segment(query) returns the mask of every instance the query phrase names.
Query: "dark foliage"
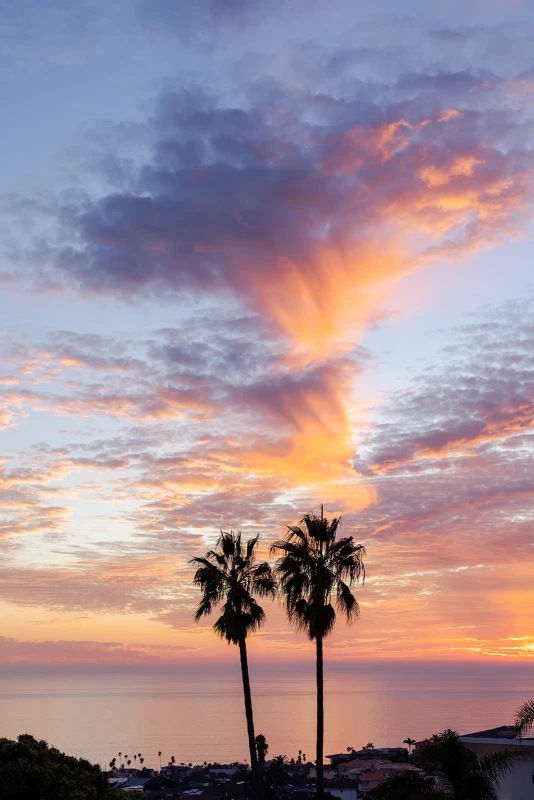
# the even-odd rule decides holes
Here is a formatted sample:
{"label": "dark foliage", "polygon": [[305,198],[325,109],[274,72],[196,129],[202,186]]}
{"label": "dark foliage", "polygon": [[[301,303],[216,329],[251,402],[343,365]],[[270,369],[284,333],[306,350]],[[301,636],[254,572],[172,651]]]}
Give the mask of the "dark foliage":
{"label": "dark foliage", "polygon": [[410,770],[403,770],[396,774],[389,777],[381,784],[369,793],[369,800],[445,800],[447,799],[452,800],[451,795],[436,790],[434,782],[422,776],[418,773]]}
{"label": "dark foliage", "polygon": [[454,800],[498,800],[496,788],[501,778],[523,757],[523,753],[503,750],[492,753],[479,758],[461,742],[457,731],[448,729],[432,737],[432,740],[422,747],[419,758],[422,767],[438,775],[452,788]]}
{"label": "dark foliage", "polygon": [[0,739],[0,800],[118,800],[120,793],[109,787],[107,774],[97,765],[93,765],[88,761],[69,756],[30,735],[20,735],[16,741],[5,738]]}

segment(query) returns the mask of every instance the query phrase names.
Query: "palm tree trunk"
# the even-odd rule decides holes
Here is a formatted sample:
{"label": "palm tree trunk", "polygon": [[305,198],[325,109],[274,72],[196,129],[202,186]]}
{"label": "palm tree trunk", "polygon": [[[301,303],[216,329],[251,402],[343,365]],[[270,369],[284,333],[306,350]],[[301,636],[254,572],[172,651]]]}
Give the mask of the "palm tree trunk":
{"label": "palm tree trunk", "polygon": [[323,641],[321,636],[316,636],[316,675],[317,697],[317,730],[316,753],[316,784],[318,800],[322,800],[324,796],[323,752],[324,740],[324,697],[323,674]]}
{"label": "palm tree trunk", "polygon": [[249,747],[252,774],[253,792],[256,800],[262,800],[261,783],[260,784],[255,738],[251,694],[246,644],[245,639],[240,639],[239,644],[241,666],[243,685]]}

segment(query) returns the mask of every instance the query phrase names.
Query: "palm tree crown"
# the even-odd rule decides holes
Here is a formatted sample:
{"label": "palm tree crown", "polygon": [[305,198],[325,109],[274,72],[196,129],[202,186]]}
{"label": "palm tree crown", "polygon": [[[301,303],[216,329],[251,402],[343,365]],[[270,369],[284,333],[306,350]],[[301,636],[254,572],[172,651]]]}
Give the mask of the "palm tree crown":
{"label": "palm tree crown", "polygon": [[341,521],[340,517],[329,520],[325,518],[321,506],[321,515],[306,514],[298,526],[288,526],[286,538],[273,544],[271,550],[282,554],[276,564],[276,568],[289,619],[301,630],[307,633],[310,639],[325,638],[335,627],[336,615],[332,600],[335,593],[337,606],[350,623],[359,613],[358,603],[351,590],[351,586],[366,575],[363,560],[366,551],[363,545],[355,543],[353,537],[336,538]]}
{"label": "palm tree crown", "polygon": [[261,597],[275,596],[275,583],[271,567],[267,562],[255,564],[255,550],[259,537],[243,542],[240,531],[236,534],[231,532],[222,532],[217,542],[216,549],[208,551],[205,556],[191,559],[190,563],[198,566],[194,576],[194,583],[201,588],[202,597],[195,614],[195,620],[199,620],[204,616],[211,614],[216,607],[222,604],[221,614],[213,625],[213,630],[230,643],[237,644],[262,625],[266,614],[256,601],[253,595]]}

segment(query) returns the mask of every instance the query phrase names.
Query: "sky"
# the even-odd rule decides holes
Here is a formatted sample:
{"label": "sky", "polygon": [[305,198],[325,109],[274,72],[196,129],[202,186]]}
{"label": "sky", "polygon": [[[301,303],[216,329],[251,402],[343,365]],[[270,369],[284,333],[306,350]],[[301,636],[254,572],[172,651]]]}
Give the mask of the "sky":
{"label": "sky", "polygon": [[[531,659],[534,655],[532,566],[534,553],[534,276],[532,255],[534,58],[532,8],[519,0],[451,0],[447,3],[335,0],[47,0],[21,0],[5,9],[0,26],[0,96],[4,110],[1,209],[0,458],[0,666],[190,665],[231,661],[237,654],[191,618],[198,600],[188,560],[213,544],[221,528],[261,535],[261,554],[307,511],[343,516],[343,531],[367,547],[366,584],[357,588],[361,619],[350,628],[340,623],[326,650],[331,663],[363,659],[488,660]],[[284,663],[314,658],[307,639],[289,629],[280,607],[267,603],[267,625],[250,643],[252,661]]]}

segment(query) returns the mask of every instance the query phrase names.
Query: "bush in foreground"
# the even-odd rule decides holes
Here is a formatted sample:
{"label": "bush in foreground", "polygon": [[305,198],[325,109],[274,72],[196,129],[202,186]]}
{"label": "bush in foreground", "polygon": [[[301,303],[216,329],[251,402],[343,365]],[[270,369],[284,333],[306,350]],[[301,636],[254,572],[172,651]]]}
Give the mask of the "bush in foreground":
{"label": "bush in foreground", "polygon": [[409,770],[403,770],[387,779],[369,793],[370,800],[409,800],[443,800],[451,796],[436,790],[433,781],[430,781],[416,772]]}
{"label": "bush in foreground", "polygon": [[97,765],[93,765],[88,761],[65,755],[55,748],[49,747],[45,741],[39,741],[30,735],[20,735],[16,741],[5,738],[0,738],[0,800],[114,800],[121,795],[115,790],[109,788],[107,774]]}

